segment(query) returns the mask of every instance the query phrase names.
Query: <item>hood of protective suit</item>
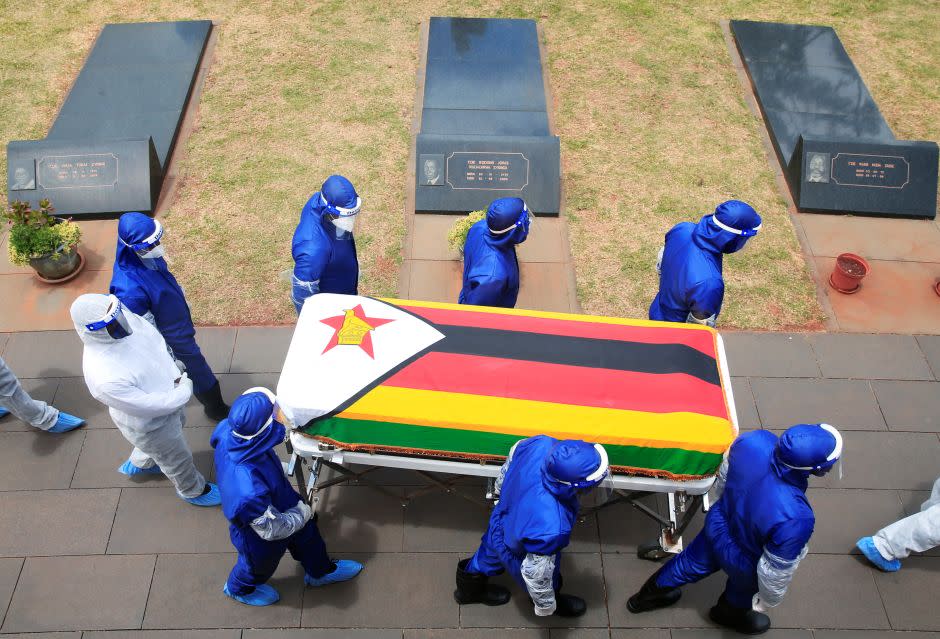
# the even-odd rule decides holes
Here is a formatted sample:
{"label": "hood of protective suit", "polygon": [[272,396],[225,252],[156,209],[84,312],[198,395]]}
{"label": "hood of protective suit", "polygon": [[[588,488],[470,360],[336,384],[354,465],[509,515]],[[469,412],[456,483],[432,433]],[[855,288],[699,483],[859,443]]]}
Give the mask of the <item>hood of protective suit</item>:
{"label": "hood of protective suit", "polygon": [[804,469],[821,466],[823,470],[830,468],[838,459],[826,460],[837,448],[836,437],[820,425],[799,424],[788,429],[781,435],[775,447],[772,465],[777,475],[790,483],[805,489],[812,471]]}
{"label": "hood of protective suit", "polygon": [[[324,182],[321,188],[320,193],[329,206],[349,209],[354,207],[359,197],[354,187],[350,181],[343,176],[337,175],[331,175]],[[321,203],[321,208],[329,208]]]}
{"label": "hood of protective suit", "polygon": [[167,266],[164,258],[141,259],[130,245],[142,242],[152,235],[156,228],[156,223],[151,217],[139,212],[127,212],[120,217],[118,228],[118,237],[115,261],[123,268],[149,268],[166,270]]}
{"label": "hood of protective suit", "polygon": [[83,294],[74,300],[70,308],[70,313],[75,329],[83,343],[87,345],[96,344],[109,344],[116,343],[115,339],[110,336],[106,330],[92,331],[86,328],[86,325],[101,319],[108,310],[110,303],[110,296],[102,294]]}
{"label": "hood of protective suit", "polygon": [[547,457],[542,468],[544,484],[551,493],[560,499],[566,501],[577,501],[579,488],[568,484],[583,481],[597,470],[601,464],[601,458],[594,445],[580,440],[562,440],[557,443]]}
{"label": "hood of protective suit", "polygon": [[498,247],[509,246],[522,243],[526,240],[529,230],[529,223],[517,226],[510,231],[501,234],[493,233],[511,227],[516,223],[526,206],[524,201],[520,198],[514,197],[508,197],[495,200],[489,205],[486,214],[486,225],[490,231],[487,235],[487,241],[490,245]]}
{"label": "hood of protective suit", "polygon": [[692,235],[694,243],[701,248],[714,252],[729,254],[741,250],[750,238],[727,231],[715,224],[713,218],[717,218],[722,224],[735,229],[753,229],[761,225],[761,217],[751,206],[744,202],[736,200],[729,200],[717,206],[713,214],[703,216],[694,230]]}
{"label": "hood of protective suit", "polygon": [[262,392],[253,392],[241,396],[233,402],[231,409],[227,418],[218,424],[210,440],[211,447],[217,448],[220,442],[224,439],[232,460],[236,462],[252,460],[264,454],[284,441],[286,430],[284,426],[275,420],[261,433],[251,439],[244,439],[235,435],[235,433],[248,437],[256,434],[272,416],[274,406],[269,398]]}

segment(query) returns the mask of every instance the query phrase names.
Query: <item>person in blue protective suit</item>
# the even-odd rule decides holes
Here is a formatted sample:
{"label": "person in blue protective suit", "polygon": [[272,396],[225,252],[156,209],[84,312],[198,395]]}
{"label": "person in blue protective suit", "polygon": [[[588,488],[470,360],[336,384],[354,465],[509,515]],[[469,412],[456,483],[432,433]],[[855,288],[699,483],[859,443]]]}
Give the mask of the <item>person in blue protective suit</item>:
{"label": "person in blue protective suit", "polygon": [[681,585],[698,581],[722,569],[728,576],[724,592],[710,612],[710,618],[716,623],[746,634],[760,634],[770,628],[770,621],[765,612],[782,601],[796,568],[805,555],[815,522],[814,513],[805,495],[810,475],[823,476],[839,461],[842,451],[842,436],[829,424],[801,424],[789,428],[779,437],[766,430],[753,431],[738,437],[718,472],[717,485],[719,496],[707,514],[704,527],[687,548],[656,572],[628,602],[628,610],[637,613],[671,605],[681,597]]}
{"label": "person in blue protective suit", "polygon": [[332,175],[321,185],[321,190],[313,194],[301,211],[300,220],[292,239],[292,254],[295,263],[292,280],[292,300],[298,315],[306,299],[319,292],[356,295],[358,290],[359,267],[354,236],[354,229],[362,202],[351,182],[343,176]]}
{"label": "person in blue protective suit", "polygon": [[273,574],[286,550],[304,567],[304,583],[313,587],[349,580],[362,571],[362,564],[348,560],[331,561],[310,508],[290,485],[275,449],[285,438],[285,427],[279,421],[274,395],[265,388],[251,388],[235,401],[227,419],[218,424],[210,440],[215,452],[214,456],[223,512],[230,523],[230,538],[238,553],[238,558],[222,590],[226,595],[242,603],[257,606],[271,605],[280,599],[278,592],[266,583]]}
{"label": "person in blue protective suit", "polygon": [[741,201],[729,200],[719,205],[713,214],[705,215],[698,223],[682,222],[673,227],[667,234],[657,262],[660,283],[659,290],[649,309],[649,320],[703,324],[714,327],[722,306],[724,291],[722,272],[723,255],[741,250],[749,239],[757,234],[761,226],[761,218],[751,206]]}
{"label": "person in blue protective suit", "polygon": [[480,547],[472,557],[458,562],[454,598],[461,604],[503,605],[510,600],[509,590],[488,582],[488,577],[507,571],[530,595],[536,616],[556,615],[566,617],[581,616],[587,609],[583,599],[560,592],[562,581],[559,564],[562,550],[569,544],[573,526],[579,511],[579,494],[588,491],[608,477],[607,453],[602,446],[577,440],[556,440],[543,434],[518,442],[512,449],[497,478],[495,489],[498,499]]}
{"label": "person in blue protective suit", "polygon": [[524,200],[514,197],[496,199],[488,207],[485,218],[476,223],[469,229],[464,247],[463,285],[459,295],[459,303],[464,304],[513,308],[516,303],[520,282],[520,275],[515,246],[525,241],[530,230],[531,216]]}
{"label": "person in blue protective suit", "polygon": [[138,212],[128,212],[120,217],[116,255],[109,291],[116,296],[126,308],[150,321],[163,336],[175,359],[182,362],[193,385],[193,394],[203,406],[206,415],[217,422],[228,414],[228,406],[223,400],[218,380],[212,372],[195,340],[195,330],[189,308],[182,289],[170,271],[164,258],[163,228],[160,222]]}

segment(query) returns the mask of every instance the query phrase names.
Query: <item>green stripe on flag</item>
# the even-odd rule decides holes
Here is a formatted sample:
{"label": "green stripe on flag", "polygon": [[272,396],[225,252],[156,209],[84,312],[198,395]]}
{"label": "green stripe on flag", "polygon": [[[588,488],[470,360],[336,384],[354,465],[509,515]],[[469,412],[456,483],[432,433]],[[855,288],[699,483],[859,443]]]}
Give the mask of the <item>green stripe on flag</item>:
{"label": "green stripe on flag", "polygon": [[[367,420],[348,419],[334,416],[314,423],[302,431],[309,435],[324,437],[341,443],[364,446],[385,446],[455,453],[506,456],[513,444],[523,438],[517,435],[463,430]],[[663,471],[676,475],[700,476],[714,474],[721,462],[723,455],[676,448],[658,448],[623,445],[604,444],[611,465]]]}

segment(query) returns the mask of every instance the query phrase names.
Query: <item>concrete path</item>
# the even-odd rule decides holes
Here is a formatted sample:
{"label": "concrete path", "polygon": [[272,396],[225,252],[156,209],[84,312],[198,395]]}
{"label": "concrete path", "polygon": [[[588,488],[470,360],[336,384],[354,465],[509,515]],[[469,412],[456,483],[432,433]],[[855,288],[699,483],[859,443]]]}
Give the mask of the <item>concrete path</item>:
{"label": "concrete path", "polygon": [[[475,550],[488,516],[456,496],[433,492],[405,507],[365,486],[350,484],[330,490],[321,511],[321,527],[333,556],[359,558],[367,568],[357,581],[318,590],[302,588],[297,564],[285,558],[273,582],[283,601],[267,609],[254,609],[231,602],[219,592],[234,558],[221,512],[183,504],[163,478],[135,482],[115,472],[130,450],[100,405],[90,398],[80,377],[80,342],[72,332],[0,334],[0,353],[34,395],[91,420],[86,428],[60,437],[39,433],[10,417],[0,419],[0,636],[34,637],[251,639],[258,638],[463,639],[467,638],[704,639],[727,637],[711,625],[705,614],[723,586],[718,576],[689,589],[674,609],[637,616],[626,613],[625,600],[656,567],[635,557],[636,546],[655,536],[655,526],[631,509],[617,507],[579,524],[564,565],[567,588],[587,598],[589,614],[573,622],[534,618],[517,588],[512,604],[499,609],[456,605],[451,597],[455,562]],[[809,494],[818,514],[817,531],[785,602],[773,612],[773,639],[940,639],[936,594],[940,589],[940,551],[908,559],[901,572],[888,576],[869,567],[851,552],[855,540],[917,507],[940,468],[940,337],[727,333],[726,341],[738,411],[743,427],[778,429],[799,421],[830,420],[846,433],[845,478],[815,482]],[[200,329],[199,339],[229,399],[252,385],[275,386],[292,329],[253,327]],[[189,406],[187,434],[200,468],[211,478],[213,466],[208,440],[212,427],[196,404]],[[382,482],[393,490],[404,490],[415,478],[402,472],[382,471]],[[483,488],[469,481],[466,490]]]}

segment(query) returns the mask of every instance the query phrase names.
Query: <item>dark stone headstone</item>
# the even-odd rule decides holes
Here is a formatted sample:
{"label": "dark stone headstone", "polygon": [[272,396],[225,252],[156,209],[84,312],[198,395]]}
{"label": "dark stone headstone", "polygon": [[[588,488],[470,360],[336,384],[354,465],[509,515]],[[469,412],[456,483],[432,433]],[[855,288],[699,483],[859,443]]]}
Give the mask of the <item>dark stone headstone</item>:
{"label": "dark stone headstone", "polygon": [[467,211],[483,209],[495,198],[513,196],[523,197],[533,212],[558,215],[559,197],[557,189],[533,188],[533,185],[558,185],[560,160],[557,137],[514,137],[448,136],[420,134],[418,138],[418,192],[422,197],[421,211]]}
{"label": "dark stone headstone", "polygon": [[[900,154],[904,148],[918,158],[915,171],[918,185],[936,184],[936,161],[929,162],[931,143],[898,142],[834,30],[829,27],[744,21],[731,21],[731,29],[752,83],[780,164],[785,168],[791,190],[799,208],[808,212],[846,212],[883,216],[934,217],[936,212],[936,191],[928,197],[925,186],[909,186],[878,191],[875,186],[822,187],[815,183],[806,188],[802,178],[808,169],[802,165],[806,152],[797,148],[801,137],[817,142],[828,141],[839,149],[849,148],[842,144],[864,143],[855,151],[878,156],[880,146],[889,146]],[[933,165],[933,177],[924,174]]]}
{"label": "dark stone headstone", "polygon": [[864,214],[881,214],[887,211],[899,217],[933,217],[938,183],[938,147],[936,143],[898,141],[881,143],[855,142],[814,138],[803,136],[799,140],[788,170],[789,182],[797,186],[794,194],[799,210],[827,212],[847,210]]}
{"label": "dark stone headstone", "polygon": [[[210,20],[154,23],[111,24],[104,26],[44,142],[15,142],[10,145],[23,157],[49,155],[50,149],[67,148],[79,156],[122,152],[116,185],[108,187],[98,183],[83,185],[82,180],[102,181],[105,173],[81,177],[72,170],[69,184],[58,187],[45,185],[36,189],[47,191],[40,197],[49,197],[60,215],[96,215],[118,213],[130,209],[149,212],[156,204],[156,196],[142,196],[156,188],[158,193],[174,146],[211,28]],[[152,144],[157,158],[156,169],[147,176],[136,168],[150,166],[148,144]],[[146,201],[150,206],[123,206],[130,199],[138,203]],[[29,144],[37,145],[35,150],[26,150]],[[128,180],[141,180],[132,185]],[[108,199],[111,192],[117,199]],[[12,180],[8,187],[14,191]]]}
{"label": "dark stone headstone", "polygon": [[560,148],[557,136],[551,136],[536,26],[533,20],[458,18],[431,18],[429,34],[421,131],[417,137],[416,212],[433,213],[463,212],[485,208],[493,199],[506,196],[523,197],[533,212],[543,215],[558,215],[560,204]]}
{"label": "dark stone headstone", "polygon": [[94,143],[83,141],[13,141],[7,145],[9,200],[27,201],[36,209],[41,199],[48,198],[55,208],[57,215],[97,215],[130,211],[152,212],[160,192],[162,172],[152,138],[134,140],[111,140]]}

